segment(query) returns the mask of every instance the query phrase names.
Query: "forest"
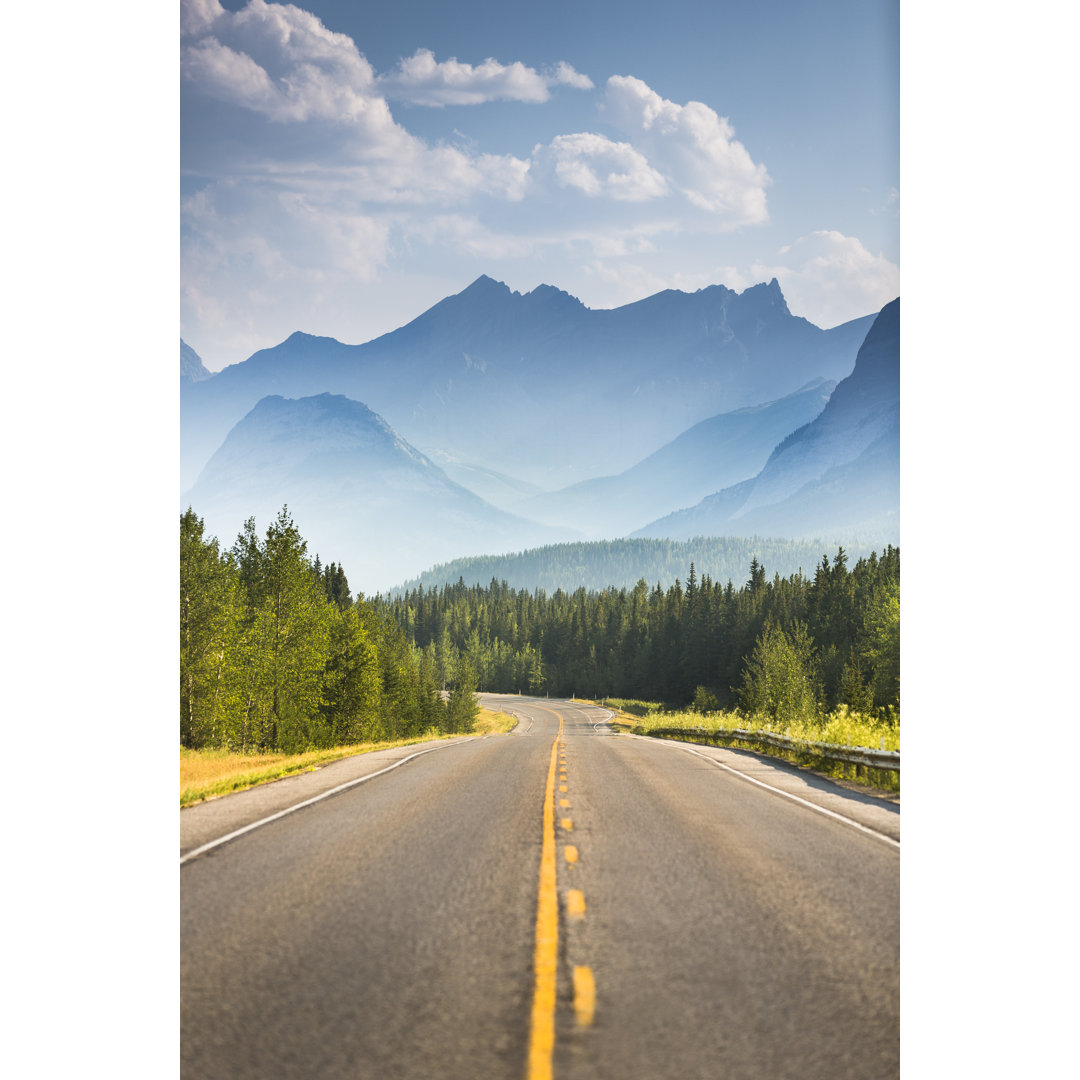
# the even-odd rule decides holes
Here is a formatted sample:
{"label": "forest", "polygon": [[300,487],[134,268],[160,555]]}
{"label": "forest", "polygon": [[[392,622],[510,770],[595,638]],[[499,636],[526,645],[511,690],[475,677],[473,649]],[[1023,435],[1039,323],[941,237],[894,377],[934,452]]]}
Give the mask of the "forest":
{"label": "forest", "polygon": [[[554,544],[510,554],[466,557],[435,566],[391,592],[397,594],[420,588],[453,584],[460,579],[467,585],[484,584],[494,579],[514,588],[556,590],[632,588],[639,579],[667,588],[677,579],[685,579],[690,562],[695,563],[697,573],[722,582],[741,579],[754,558],[784,576],[815,565],[828,545],[820,540],[728,536],[698,537],[691,540],[632,538]],[[868,556],[878,546],[867,537],[852,537],[846,548],[850,557]]]}
{"label": "forest", "polygon": [[727,707],[774,720],[813,719],[839,707],[897,722],[900,683],[899,548],[888,546],[850,563],[844,548],[822,556],[812,573],[772,574],[754,556],[744,583],[719,582],[689,566],[684,582],[591,590],[514,589],[504,581],[412,589],[395,596],[352,598],[343,567],[312,557],[286,506],[261,536],[250,518],[230,548],[224,549],[190,507],[180,521],[180,739],[183,747],[292,752],[362,742],[471,731],[477,711],[475,690],[654,701],[704,712]]}
{"label": "forest", "polygon": [[639,579],[633,588],[563,591],[515,589],[494,579],[486,587],[458,584],[375,599],[375,609],[386,612],[443,677],[451,680],[461,664],[477,675],[480,689],[597,698],[613,697],[659,701],[674,707],[731,708],[766,714],[826,712],[841,705],[860,713],[894,714],[899,706],[899,548],[888,546],[851,564],[842,546],[832,558],[823,553],[812,575],[767,576],[766,567],[753,557],[744,584],[721,583],[689,566],[684,583],[677,580],[666,589]]}
{"label": "forest", "polygon": [[446,700],[430,658],[410,644],[392,620],[362,599],[352,599],[343,567],[308,557],[307,545],[285,507],[260,537],[250,518],[230,549],[222,549],[216,538],[206,536],[203,522],[190,507],[180,520],[180,740],[183,748],[294,752],[353,743],[399,739],[432,732],[451,733],[470,731],[476,718],[475,681],[464,659],[455,670],[457,684]]}

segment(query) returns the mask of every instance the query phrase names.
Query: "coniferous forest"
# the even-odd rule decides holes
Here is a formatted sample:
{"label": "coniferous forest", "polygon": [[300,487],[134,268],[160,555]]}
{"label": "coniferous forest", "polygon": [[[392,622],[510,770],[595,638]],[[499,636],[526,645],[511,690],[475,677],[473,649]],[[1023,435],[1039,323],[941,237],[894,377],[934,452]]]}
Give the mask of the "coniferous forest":
{"label": "coniferous forest", "polygon": [[899,549],[889,546],[851,565],[842,547],[831,557],[824,553],[812,576],[768,577],[766,568],[754,559],[741,586],[698,576],[693,565],[666,590],[639,580],[632,589],[558,591],[516,590],[493,580],[487,587],[456,585],[376,600],[376,610],[385,611],[441,674],[466,662],[484,690],[596,698],[611,697],[643,699],[679,706],[708,701],[724,707],[756,708],[755,695],[782,663],[797,666],[799,678],[814,692],[808,707],[829,710],[843,703],[862,713],[899,706]]}
{"label": "coniferous forest", "polygon": [[289,752],[369,741],[401,739],[432,731],[452,733],[470,730],[477,711],[470,693],[476,683],[464,663],[456,669],[459,693],[445,703],[430,659],[411,645],[390,619],[362,599],[352,600],[343,567],[309,559],[306,543],[285,508],[261,537],[250,518],[231,549],[223,550],[216,539],[205,535],[203,521],[190,508],[180,519],[180,732],[182,747]]}
{"label": "coniferous forest", "polygon": [[439,732],[469,731],[474,717],[473,690],[642,699],[678,706],[724,707],[779,716],[779,700],[802,713],[825,712],[843,704],[860,714],[899,709],[899,549],[890,546],[850,564],[844,549],[822,556],[813,574],[772,575],[754,558],[741,585],[698,576],[693,565],[667,589],[639,580],[633,588],[557,591],[516,589],[494,579],[487,587],[458,584],[383,597],[352,599],[343,567],[313,559],[286,508],[260,537],[251,518],[229,550],[205,534],[202,520],[190,508],[181,518],[181,743],[188,747],[291,751]]}

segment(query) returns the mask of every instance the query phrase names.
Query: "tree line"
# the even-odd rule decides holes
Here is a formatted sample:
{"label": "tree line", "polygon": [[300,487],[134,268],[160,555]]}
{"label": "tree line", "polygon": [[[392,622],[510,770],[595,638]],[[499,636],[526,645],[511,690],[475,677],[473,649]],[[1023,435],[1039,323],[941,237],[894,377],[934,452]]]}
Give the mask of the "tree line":
{"label": "tree line", "polygon": [[736,706],[777,719],[818,716],[843,704],[862,714],[899,707],[899,548],[888,546],[850,565],[845,549],[821,557],[812,576],[772,574],[754,557],[740,587],[698,575],[692,562],[684,582],[593,590],[514,589],[504,581],[414,588],[396,596],[353,599],[343,567],[308,557],[307,544],[285,507],[261,536],[249,518],[231,548],[224,549],[190,507],[180,518],[180,736],[184,747],[291,752],[343,744],[470,731],[476,720],[475,690],[642,699],[705,711]]}
{"label": "tree line", "polygon": [[223,549],[216,538],[206,536],[203,522],[190,507],[180,519],[180,737],[182,746],[193,748],[217,747],[249,752],[294,752],[337,745],[406,738],[434,731],[452,733],[472,730],[477,712],[474,695],[476,680],[466,657],[454,668],[453,688],[447,700],[442,692],[446,686],[428,655],[411,643],[388,614],[360,597],[352,599],[343,567],[308,558],[307,546],[286,506],[261,536],[250,518],[230,549]]}
{"label": "tree line", "polygon": [[482,689],[571,696],[643,699],[702,709],[736,706],[775,717],[822,714],[841,705],[862,713],[899,709],[899,549],[890,545],[859,559],[852,567],[842,546],[832,558],[823,554],[812,575],[771,576],[756,557],[751,560],[748,579],[739,587],[698,575],[692,562],[685,582],[650,587],[642,577],[632,588],[547,592],[514,588],[494,579],[486,586],[453,585],[412,589],[398,595],[376,598],[373,606],[389,615],[442,679],[452,679],[461,665],[476,674]]}
{"label": "tree line", "polygon": [[[684,579],[690,562],[695,563],[698,575],[710,575],[714,581],[739,580],[754,558],[784,576],[815,565],[829,545],[821,540],[723,536],[676,540],[664,538],[637,538],[552,544],[515,553],[466,557],[435,566],[391,592],[397,593],[455,584],[460,578],[466,585],[505,581],[511,588],[543,589],[550,594],[561,588],[570,592],[582,587],[593,590],[632,588],[641,577],[666,589],[677,579]],[[875,543],[868,537],[853,537],[846,549],[850,558],[867,556],[887,542],[887,537]]]}

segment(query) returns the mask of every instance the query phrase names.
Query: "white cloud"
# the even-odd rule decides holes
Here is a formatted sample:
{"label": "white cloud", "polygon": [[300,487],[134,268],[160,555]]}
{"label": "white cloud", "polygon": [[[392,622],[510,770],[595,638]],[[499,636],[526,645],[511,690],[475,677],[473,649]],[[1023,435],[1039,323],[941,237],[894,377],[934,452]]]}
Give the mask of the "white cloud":
{"label": "white cloud", "polygon": [[375,74],[350,37],[328,30],[317,17],[292,5],[268,4],[263,0],[251,0],[239,12],[227,12],[211,0],[183,0],[181,12],[181,74],[190,86],[215,99],[256,111],[279,123],[317,119],[349,123],[365,122],[377,129],[393,126],[387,107],[373,88]]}
{"label": "white cloud", "polygon": [[[189,101],[185,111],[189,118],[188,154],[194,159],[193,171],[223,177],[244,173],[251,184],[291,185],[299,189],[336,187],[347,206],[361,200],[389,204],[460,201],[479,195],[514,201],[523,198],[530,163],[509,155],[480,154],[446,146],[431,147],[396,123],[377,84],[373,70],[350,37],[330,31],[314,16],[294,6],[251,0],[240,12],[226,12],[213,0],[184,0],[181,71]],[[226,135],[213,140],[213,153],[199,159],[198,125]],[[205,107],[205,97],[235,107],[236,112]],[[251,113],[270,124],[261,132]]]}
{"label": "white cloud", "polygon": [[661,97],[641,80],[627,76],[613,76],[608,80],[603,107],[604,117],[627,135],[632,145],[646,156],[650,164],[696,207],[717,218],[716,224],[731,227],[761,223],[768,219],[765,190],[770,181],[764,165],[754,163],[743,144],[734,139],[734,130],[729,122],[703,103],[691,101],[682,107]]}
{"label": "white cloud", "polygon": [[522,259],[535,256],[538,246],[536,238],[491,230],[476,217],[462,214],[437,214],[408,220],[402,227],[402,241],[411,248],[415,245],[452,248],[486,260]]}
{"label": "white cloud", "polygon": [[594,87],[592,80],[586,75],[578,72],[570,65],[564,61],[559,61],[555,66],[553,73],[553,81],[559,84],[567,85],[573,88],[586,90]]}
{"label": "white cloud", "polygon": [[868,251],[857,238],[846,236],[836,230],[819,230],[784,247],[777,253],[780,259],[775,265],[755,264],[751,271],[755,281],[777,278],[792,311],[825,328],[877,311],[900,294],[900,268],[881,254],[875,255]]}
{"label": "white cloud", "polygon": [[402,59],[394,70],[378,77],[376,86],[388,98],[426,106],[473,105],[495,100],[508,100],[536,103],[549,101],[551,85],[562,84],[581,89],[592,89],[592,81],[561,60],[549,74],[542,74],[520,62],[504,65],[491,58],[476,66],[452,58],[438,63],[430,49],[420,49],[411,57]]}
{"label": "white cloud", "polygon": [[541,175],[549,174],[559,186],[574,188],[591,197],[601,196],[634,202],[657,198],[667,193],[667,183],[641,153],[625,142],[614,142],[601,135],[588,133],[557,136],[547,147],[537,146],[532,157]]}
{"label": "white cloud", "polygon": [[203,33],[210,29],[215,20],[224,14],[224,9],[218,0],[181,0],[180,25],[182,38]]}
{"label": "white cloud", "polygon": [[[296,329],[317,330],[323,317],[321,309],[325,299],[336,305],[359,284],[372,282],[387,263],[390,247],[391,221],[342,206],[330,195],[221,181],[182,201],[183,241],[181,249],[182,308],[187,324],[218,340],[217,354],[230,360],[241,358],[252,343],[280,340]],[[282,300],[302,297],[303,317],[298,327],[296,310]]]}

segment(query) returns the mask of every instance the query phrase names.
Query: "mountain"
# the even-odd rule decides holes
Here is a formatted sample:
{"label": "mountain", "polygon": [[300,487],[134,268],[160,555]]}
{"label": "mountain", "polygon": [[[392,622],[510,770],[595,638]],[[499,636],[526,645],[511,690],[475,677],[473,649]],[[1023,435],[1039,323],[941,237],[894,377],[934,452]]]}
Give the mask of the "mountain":
{"label": "mountain", "polygon": [[364,401],[413,444],[437,447],[456,460],[549,490],[594,477],[619,474],[704,419],[794,393],[813,379],[839,380],[850,373],[872,315],[825,331],[790,313],[776,279],[738,293],[718,284],[692,293],[669,290],[614,310],[592,310],[565,292],[546,284],[522,295],[483,275],[460,293],[447,297],[401,328],[359,346],[300,333],[202,381],[181,384],[182,482],[188,485],[233,425],[264,396],[306,397],[326,391]]}
{"label": "mountain", "polygon": [[[650,588],[658,584],[665,590],[677,579],[685,583],[692,562],[699,579],[707,575],[722,585],[731,580],[737,587],[748,580],[753,558],[764,566],[769,578],[778,572],[783,578],[799,571],[811,576],[824,555],[835,555],[836,544],[817,540],[790,540],[756,537],[697,537],[686,541],[663,539],[625,539],[555,544],[512,554],[463,558],[437,565],[390,591],[403,592],[418,588],[440,588],[463,580],[466,586],[486,586],[494,579],[517,589],[572,592],[581,587],[592,590],[631,588],[642,578]],[[843,544],[851,560],[870,555],[875,547],[857,542]]]}
{"label": "mountain", "polygon": [[199,355],[181,339],[180,344],[180,377],[195,382],[210,378],[212,373],[206,369]]}
{"label": "mountain", "polygon": [[863,536],[877,542],[899,542],[900,305],[899,298],[882,308],[859,350],[852,375],[840,382],[819,416],[780,442],[757,477],[719,491],[692,507],[663,517],[633,534],[640,537],[685,537],[705,535]]}
{"label": "mountain", "polygon": [[574,533],[538,526],[497,509],[451,480],[367,406],[340,395],[325,394],[294,400],[267,395],[233,428],[181,502],[205,519],[207,530],[229,546],[247,517],[254,515],[261,532],[286,503],[312,553],[343,565],[353,588],[373,593],[405,578],[421,567],[468,553],[500,553],[571,538]]}
{"label": "mountain", "polygon": [[817,378],[795,393],[776,401],[740,409],[704,420],[620,475],[584,481],[560,491],[536,496],[516,503],[516,512],[548,524],[577,528],[592,538],[622,536],[652,519],[693,504],[717,490],[758,474],[779,441],[817,416],[826,405],[837,383]]}
{"label": "mountain", "polygon": [[542,493],[542,489],[493,469],[460,460],[445,451],[436,448],[424,449],[428,457],[444,471],[454,481],[499,508],[514,511],[524,500]]}

